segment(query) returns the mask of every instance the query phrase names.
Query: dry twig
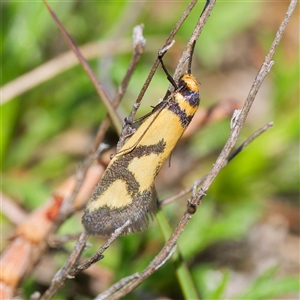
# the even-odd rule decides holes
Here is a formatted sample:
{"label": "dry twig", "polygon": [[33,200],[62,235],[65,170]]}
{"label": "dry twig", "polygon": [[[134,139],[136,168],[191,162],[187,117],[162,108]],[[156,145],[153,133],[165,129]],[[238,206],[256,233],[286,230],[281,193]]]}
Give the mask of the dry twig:
{"label": "dry twig", "polygon": [[[138,109],[146,91],[157,69],[159,65],[159,59],[157,58],[154,63],[152,69],[151,69],[147,78],[136,100],[128,117],[129,124],[130,123],[132,123],[135,115]],[[174,38],[177,32],[190,13],[192,9],[193,9],[197,2],[197,0],[192,0],[191,2],[181,17],[172,30],[165,43],[163,47],[161,48],[164,48],[170,44]]]}
{"label": "dry twig", "polygon": [[[0,277],[0,299],[12,299],[14,291],[24,276],[29,273],[47,248],[47,238],[53,228],[55,222],[63,199],[68,197],[72,192],[76,183],[76,179],[72,176],[63,182],[53,193],[46,202],[28,215],[17,227],[13,236],[9,243],[1,254],[0,259],[1,270]],[[95,165],[89,168],[86,178],[75,200],[75,205],[79,206],[89,198],[93,190],[95,185],[100,179],[104,169],[99,165]]]}
{"label": "dry twig", "polygon": [[98,261],[103,258],[103,253],[122,233],[130,223],[128,220],[124,225],[117,229],[108,240],[92,257],[76,267],[78,261],[86,245],[86,241],[89,234],[85,231],[81,234],[73,250],[64,266],[56,273],[51,282],[50,286],[40,299],[43,300],[52,299],[55,294],[64,286],[66,280],[74,278],[76,274],[90,267],[94,263]]}
{"label": "dry twig", "polygon": [[[243,150],[253,141],[257,138],[263,133],[273,127],[273,122],[269,122],[255,132],[240,145],[226,160],[226,162],[223,167],[223,168],[233,159]],[[206,178],[208,174],[197,180],[189,187],[181,191],[177,194],[167,198],[161,201],[159,206],[161,207],[166,205],[188,194],[198,187],[203,183]]]}

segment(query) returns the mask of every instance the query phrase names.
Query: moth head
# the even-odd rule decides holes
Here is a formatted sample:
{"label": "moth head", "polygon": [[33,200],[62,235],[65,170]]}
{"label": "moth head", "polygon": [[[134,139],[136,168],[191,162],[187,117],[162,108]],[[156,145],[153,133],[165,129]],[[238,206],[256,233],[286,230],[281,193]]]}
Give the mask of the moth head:
{"label": "moth head", "polygon": [[194,75],[190,74],[184,74],[184,75],[180,77],[178,86],[182,89],[185,88],[193,92],[199,92],[200,88],[199,85],[200,85],[198,81]]}

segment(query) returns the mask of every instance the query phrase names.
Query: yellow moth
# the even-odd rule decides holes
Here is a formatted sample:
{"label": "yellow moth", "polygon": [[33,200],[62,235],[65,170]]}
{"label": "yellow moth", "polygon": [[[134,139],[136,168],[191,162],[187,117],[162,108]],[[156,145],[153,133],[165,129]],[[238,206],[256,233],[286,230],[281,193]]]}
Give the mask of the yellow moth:
{"label": "yellow moth", "polygon": [[192,119],[199,105],[200,100],[199,85],[198,81],[191,73],[191,68],[192,52],[189,59],[189,65],[187,73],[181,76],[177,84],[168,73],[160,57],[162,66],[174,88],[174,92],[169,93],[161,103],[157,105],[136,131],[112,159],[103,175],[86,207],[82,220],[84,227],[88,233],[107,237],[128,220],[130,221],[123,234],[142,231],[149,224],[149,217],[154,214],[158,207],[157,195],[155,190],[154,181],[162,166],[171,153]]}

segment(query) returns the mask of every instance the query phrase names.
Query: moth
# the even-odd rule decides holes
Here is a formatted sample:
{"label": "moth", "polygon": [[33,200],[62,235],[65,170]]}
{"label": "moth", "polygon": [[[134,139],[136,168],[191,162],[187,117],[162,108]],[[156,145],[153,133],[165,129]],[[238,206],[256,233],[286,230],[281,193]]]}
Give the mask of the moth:
{"label": "moth", "polygon": [[200,103],[199,82],[191,72],[191,66],[194,47],[194,42],[189,59],[187,73],[182,75],[176,83],[163,65],[162,56],[158,56],[162,66],[169,80],[174,87],[174,92],[168,92],[162,102],[155,107],[132,136],[126,141],[124,145],[111,160],[86,207],[82,219],[83,225],[88,233],[105,237],[110,235],[128,220],[130,221],[123,234],[141,231],[147,227],[150,219],[155,213],[158,208],[158,200],[155,188],[154,181],[162,166],[171,153],[192,119]]}

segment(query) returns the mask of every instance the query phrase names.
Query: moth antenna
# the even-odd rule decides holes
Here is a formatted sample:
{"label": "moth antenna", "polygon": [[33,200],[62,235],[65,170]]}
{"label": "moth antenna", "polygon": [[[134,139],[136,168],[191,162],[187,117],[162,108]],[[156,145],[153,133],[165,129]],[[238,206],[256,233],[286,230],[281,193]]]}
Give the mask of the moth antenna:
{"label": "moth antenna", "polygon": [[210,3],[210,0],[206,0],[206,3],[201,13],[200,17],[201,17]]}
{"label": "moth antenna", "polygon": [[[192,45],[189,59],[188,66],[188,74],[191,74],[191,70],[192,60],[193,55],[196,42],[196,40],[194,40]],[[206,3],[201,13],[200,17],[201,17],[207,8],[210,3],[210,0],[206,0]]]}
{"label": "moth antenna", "polygon": [[191,72],[192,60],[195,47],[196,41],[197,40],[194,40],[192,45],[191,48],[189,59],[188,64],[188,68],[187,73],[190,74],[191,74]]}

